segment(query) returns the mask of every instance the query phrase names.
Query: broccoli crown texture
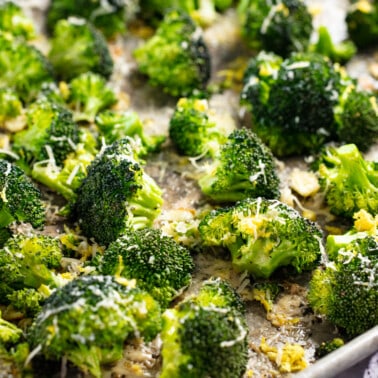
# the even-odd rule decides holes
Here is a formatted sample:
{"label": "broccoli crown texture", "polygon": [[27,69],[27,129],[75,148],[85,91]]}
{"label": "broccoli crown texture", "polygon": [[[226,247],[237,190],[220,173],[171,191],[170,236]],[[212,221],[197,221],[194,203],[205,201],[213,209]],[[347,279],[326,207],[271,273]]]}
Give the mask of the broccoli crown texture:
{"label": "broccoli crown texture", "polygon": [[298,272],[311,269],[315,267],[320,256],[322,233],[316,224],[303,217],[295,210],[287,205],[276,200],[270,200],[259,197],[255,199],[248,199],[238,202],[232,207],[216,209],[204,217],[199,226],[201,236],[205,245],[212,246],[223,246],[230,250],[234,267],[239,271],[247,271],[255,278],[269,278],[277,268],[290,265]]}
{"label": "broccoli crown texture", "polygon": [[295,51],[306,51],[310,41],[310,37],[313,29],[312,24],[312,17],[303,0],[242,0],[238,6],[238,12],[241,23],[241,29],[243,37],[252,48],[256,50],[261,50],[270,51],[284,57]]}
{"label": "broccoli crown texture", "polygon": [[331,212],[337,215],[352,218],[354,213],[362,209],[376,215],[378,209],[378,173],[377,166],[375,162],[365,160],[355,144],[348,144],[340,147],[328,147],[324,149],[318,157],[316,163],[318,166],[317,171],[321,187],[325,194],[325,198]]}
{"label": "broccoli crown texture", "polygon": [[29,102],[35,99],[40,90],[43,83],[53,81],[52,69],[50,64],[42,53],[36,48],[23,41],[15,39],[9,35],[0,32],[0,89],[10,89],[14,90],[23,102]]}
{"label": "broccoli crown texture", "polygon": [[327,341],[322,342],[316,349],[315,351],[315,355],[318,359],[328,354],[341,347],[345,344],[343,339],[339,338],[334,338],[334,339]]}
{"label": "broccoli crown texture", "polygon": [[41,192],[29,178],[20,168],[5,160],[0,159],[0,190],[1,194],[0,199],[0,227],[6,227],[11,223],[15,221],[20,222],[26,222],[37,228],[43,227],[45,220],[45,208],[41,198]]}
{"label": "broccoli crown texture", "polygon": [[216,202],[233,202],[250,197],[258,197],[263,196],[271,199],[279,197],[279,180],[275,163],[273,156],[269,148],[265,146],[258,136],[251,129],[243,128],[234,131],[229,135],[226,142],[220,146],[219,152],[212,160],[206,168],[205,173],[199,178],[198,183],[203,193]]}
{"label": "broccoli crown texture", "polygon": [[69,80],[82,73],[89,71],[96,73],[106,78],[110,76],[113,70],[113,61],[109,51],[107,43],[101,32],[96,29],[88,22],[83,19],[69,18],[70,19],[58,21],[55,27],[53,36],[51,40],[51,47],[48,56],[59,79]]}
{"label": "broccoli crown texture", "polygon": [[8,89],[0,89],[0,127],[6,129],[7,123],[12,120],[23,114],[23,106],[21,101],[17,95],[13,90]]}
{"label": "broccoli crown texture", "polygon": [[11,293],[7,295],[7,299],[11,305],[25,316],[30,317],[34,317],[41,309],[42,304],[45,299],[45,296],[34,288],[22,288],[24,289],[16,290],[12,291]]}
{"label": "broccoli crown texture", "polygon": [[241,102],[251,110],[253,121],[253,129],[262,140],[272,151],[276,156],[287,156],[318,151],[325,142],[335,139],[336,125],[334,114],[334,108],[337,104],[342,89],[353,82],[344,72],[322,55],[313,53],[294,53],[279,65],[280,59],[264,52],[251,61],[245,73],[244,80],[244,85],[241,95]]}
{"label": "broccoli crown texture", "polygon": [[30,105],[27,111],[27,128],[16,133],[13,137],[13,149],[27,165],[31,166],[37,161],[51,159],[51,154],[59,166],[74,149],[79,140],[79,130],[77,124],[75,123],[71,112],[60,105],[53,103],[46,99],[40,99]]}
{"label": "broccoli crown texture", "polygon": [[72,281],[63,287],[54,291],[46,301],[41,311],[34,321],[27,338],[33,348],[37,348],[48,358],[55,359],[65,357],[84,371],[89,371],[94,377],[102,377],[100,364],[113,362],[121,358],[125,340],[129,337],[144,337],[147,341],[153,339],[161,329],[161,312],[159,304],[147,293],[135,287],[130,286],[130,282],[119,283],[113,276],[83,276]]}
{"label": "broccoli crown texture", "polygon": [[210,76],[210,56],[206,45],[202,37],[200,29],[196,26],[191,18],[185,13],[174,10],[167,12],[167,13],[153,36],[140,47],[134,50],[134,56],[137,62],[140,72],[147,75],[151,84],[155,86],[161,86],[165,92],[175,96],[188,96],[194,92],[203,90]]}
{"label": "broccoli crown texture", "polygon": [[110,244],[104,253],[100,268],[101,273],[113,275],[118,274],[128,279],[136,279],[138,287],[143,289],[150,293],[163,307],[167,307],[172,300],[186,287],[191,283],[191,273],[194,267],[193,260],[188,250],[174,241],[171,237],[162,235],[161,231],[156,229],[144,228],[121,236],[116,240]]}
{"label": "broccoli crown texture", "polygon": [[193,156],[191,157],[206,155],[213,156],[218,151],[221,144],[227,142],[227,136],[234,130],[228,127],[218,124],[214,118],[212,110],[209,108],[208,101],[204,99],[188,98],[181,98],[178,102],[169,123],[169,134],[170,138],[180,155]]}
{"label": "broccoli crown texture", "polygon": [[77,191],[77,198],[72,210],[73,219],[78,220],[83,233],[89,237],[93,237],[100,243],[106,245],[115,240],[129,229],[138,229],[151,226],[160,211],[163,200],[161,190],[157,184],[144,170],[140,162],[135,159],[135,153],[132,140],[128,138],[124,138],[105,148],[88,167],[88,174]]}

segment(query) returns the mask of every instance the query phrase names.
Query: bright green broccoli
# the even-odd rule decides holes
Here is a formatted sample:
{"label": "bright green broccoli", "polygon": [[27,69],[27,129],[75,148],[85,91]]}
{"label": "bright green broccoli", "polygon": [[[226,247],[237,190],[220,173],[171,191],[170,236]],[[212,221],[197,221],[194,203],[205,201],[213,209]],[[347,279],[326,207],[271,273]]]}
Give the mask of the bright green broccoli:
{"label": "bright green broccoli", "polygon": [[312,23],[312,17],[305,3],[301,0],[241,0],[238,6],[238,13],[241,25],[241,31],[245,40],[250,47],[258,51],[263,50],[272,52],[284,57],[289,56],[291,52],[300,51],[306,51],[309,45],[313,28]]}
{"label": "bright green broccoli", "polygon": [[315,352],[315,356],[318,358],[324,357],[324,356],[345,345],[345,343],[343,339],[339,338],[334,338],[334,339],[327,341],[323,342],[317,346]]}
{"label": "bright green broccoli", "polygon": [[22,102],[14,91],[9,89],[0,89],[0,128],[12,132],[24,127],[25,123],[24,111]]}
{"label": "bright green broccoli", "polygon": [[136,279],[138,287],[147,291],[165,308],[191,283],[191,274],[194,267],[193,261],[188,249],[178,244],[171,238],[162,234],[160,230],[145,228],[140,230],[128,232],[112,242],[104,252],[100,267],[100,273],[107,275],[119,275],[128,279]]}
{"label": "bright green broccoli", "polygon": [[62,106],[45,99],[40,99],[29,106],[27,110],[27,128],[18,132],[13,135],[13,150],[20,156],[21,164],[25,164],[25,171],[29,167],[31,170],[32,165],[37,161],[52,159],[59,165],[65,160],[69,153],[74,151],[79,140],[79,129],[73,118],[72,113]]}
{"label": "bright green broccoli", "polygon": [[108,79],[113,70],[113,60],[110,54],[107,43],[101,32],[96,29],[84,19],[70,18],[58,21],[55,27],[53,36],[51,40],[51,47],[48,56],[59,79],[64,80],[69,80],[80,74],[91,71]]}
{"label": "bright green broccoli", "polygon": [[154,220],[160,212],[162,201],[162,191],[154,180],[145,172],[141,163],[136,157],[135,144],[131,138],[124,138],[103,149],[88,168],[88,174],[77,191],[77,198],[72,209],[72,219],[77,220],[84,234],[88,237],[92,237],[100,244],[107,245],[115,240],[129,229],[138,229],[152,226]]}
{"label": "bright green broccoli", "polygon": [[155,86],[161,86],[164,91],[174,96],[188,96],[196,92],[204,90],[210,76],[210,56],[206,45],[202,37],[200,30],[186,13],[173,10],[167,13],[153,36],[141,46],[134,50],[134,56],[137,62],[140,72],[147,75],[151,84]]}
{"label": "bright green broccoli", "polygon": [[[230,293],[229,287],[225,287],[222,283],[215,280],[204,284],[205,294],[202,287],[198,294],[201,299],[191,298],[172,309],[167,310],[163,315],[163,326],[161,337],[163,345],[162,350],[163,365],[160,378],[203,378],[217,375],[218,378],[242,377],[245,371],[248,358],[248,347],[247,340],[248,330],[244,316],[239,310],[239,299],[235,308],[232,303],[236,293]],[[212,290],[213,285],[218,286],[220,290]],[[225,300],[221,299],[221,295],[225,295]],[[210,296],[214,295],[214,303]]]}
{"label": "bright green broccoli", "polygon": [[22,330],[12,323],[11,323],[4,319],[2,317],[1,310],[0,312],[0,348],[3,346],[8,346],[12,344],[16,344],[20,339],[23,333]]}
{"label": "bright green broccoli", "polygon": [[210,161],[205,163],[204,172],[197,181],[203,193],[216,202],[233,202],[250,197],[258,197],[263,196],[267,198],[278,198],[279,194],[279,180],[275,163],[272,153],[250,129],[244,128],[233,131],[227,138],[227,142],[221,145],[218,153]]}
{"label": "bright green broccoli", "polygon": [[10,89],[14,91],[23,102],[29,102],[35,99],[39,92],[43,83],[53,81],[53,77],[51,65],[43,54],[36,48],[7,34],[0,32],[0,89]]}
{"label": "bright green broccoli", "polygon": [[331,146],[324,148],[318,157],[315,163],[320,185],[331,212],[336,215],[352,218],[354,213],[362,209],[374,214],[378,212],[378,176],[377,163],[365,160],[355,144],[348,144],[337,148]]}
{"label": "bright green broccoli", "polygon": [[34,317],[41,309],[42,304],[46,298],[44,294],[33,288],[25,288],[23,289],[15,290],[11,292],[11,293],[7,295],[7,300],[13,308],[20,312],[26,317]]}
{"label": "bright green broccoli", "polygon": [[214,210],[204,217],[200,223],[199,229],[204,245],[209,246],[221,246],[226,248],[231,252],[232,264],[237,271],[250,273],[254,278],[268,278],[280,267],[291,266],[297,272],[313,269],[317,264],[320,257],[322,232],[315,223],[303,217],[295,210],[287,205],[276,200],[270,200],[259,197],[255,199],[248,199],[238,202],[233,206]]}
{"label": "bright green broccoli", "polygon": [[159,150],[161,145],[166,139],[164,135],[148,135],[144,130],[144,126],[142,121],[137,113],[132,111],[118,112],[110,110],[106,110],[98,114],[95,120],[96,125],[100,133],[100,136],[104,136],[106,144],[110,144],[120,139],[128,136],[134,139],[140,140],[141,144],[141,155],[143,156],[151,152],[155,152]]}
{"label": "bright green broccoli", "polygon": [[45,221],[45,207],[42,198],[41,192],[23,171],[15,165],[5,160],[0,159],[0,228],[6,227],[15,222],[24,222],[29,223],[36,228],[43,228]]}
{"label": "bright green broccoli", "polygon": [[227,136],[235,129],[235,125],[227,122],[224,123],[216,118],[215,112],[210,108],[207,99],[185,98],[181,98],[177,103],[169,124],[169,136],[179,154],[194,157],[207,155],[212,157],[219,151],[220,145],[227,141]]}
{"label": "bright green broccoli", "polygon": [[148,341],[152,340],[161,329],[161,310],[159,304],[147,293],[136,287],[132,287],[132,282],[118,280],[111,276],[99,276],[83,276],[72,281],[62,288],[55,290],[47,300],[28,333],[27,338],[35,352],[38,351],[50,359],[59,359],[65,357],[82,370],[90,373],[97,378],[102,377],[100,365],[114,362],[122,358],[124,342],[131,337],[140,337]]}

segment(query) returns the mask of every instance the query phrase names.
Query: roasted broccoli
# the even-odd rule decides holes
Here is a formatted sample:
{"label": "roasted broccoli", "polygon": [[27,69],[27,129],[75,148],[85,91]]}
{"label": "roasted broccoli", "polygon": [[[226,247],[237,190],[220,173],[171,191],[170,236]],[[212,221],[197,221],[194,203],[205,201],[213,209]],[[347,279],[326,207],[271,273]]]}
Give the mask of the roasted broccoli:
{"label": "roasted broccoli", "polygon": [[189,251],[184,247],[175,242],[172,238],[162,235],[161,231],[155,229],[145,228],[143,229],[129,232],[121,236],[109,245],[105,251],[100,266],[100,273],[107,275],[119,275],[128,279],[136,279],[138,287],[142,288],[151,294],[164,308],[168,306],[174,298],[180,294],[191,282],[191,273],[194,267],[193,261]]}
{"label": "roasted broccoli", "polygon": [[46,298],[50,293],[49,289],[47,295],[43,292],[41,292],[34,288],[25,288],[12,291],[11,293],[7,295],[6,300],[17,312],[21,312],[24,317],[34,317],[41,309],[43,303]]}
{"label": "roasted broccoli", "polygon": [[224,123],[216,118],[215,111],[209,108],[207,99],[187,98],[181,98],[177,103],[169,124],[169,136],[179,154],[194,157],[207,155],[212,157],[219,151],[220,145],[227,141],[227,136],[235,129],[235,125],[226,122]]}
{"label": "roasted broccoli", "polygon": [[147,75],[151,84],[155,86],[161,86],[164,91],[174,96],[187,96],[199,91],[204,90],[210,75],[210,56],[206,44],[202,38],[201,31],[187,14],[176,10],[173,10],[166,13],[165,17],[152,37],[134,51],[134,56],[137,62],[140,72]]}
{"label": "roasted broccoli", "polygon": [[319,358],[323,357],[328,354],[341,347],[345,344],[343,339],[339,338],[334,338],[334,339],[327,341],[323,342],[316,347],[315,354],[316,357]]}
{"label": "roasted broccoli", "polygon": [[122,357],[124,341],[131,337],[141,337],[148,341],[153,339],[161,329],[161,310],[159,304],[147,293],[138,288],[132,286],[132,282],[117,279],[111,276],[99,276],[83,276],[72,281],[62,288],[55,290],[47,300],[28,333],[27,338],[35,352],[41,352],[46,358],[57,359],[65,357],[85,372],[89,372],[95,377],[101,377],[101,365],[114,362]]}
{"label": "roasted broccoli", "polygon": [[0,159],[0,228],[8,227],[12,222],[24,222],[29,223],[36,228],[40,228],[44,226],[46,216],[45,212],[45,208],[40,191],[24,172],[17,166],[5,160]]}
{"label": "roasted broccoli", "polygon": [[238,13],[241,25],[241,31],[245,40],[250,47],[258,51],[263,50],[273,52],[281,56],[286,57],[292,52],[297,51],[306,51],[309,45],[313,28],[312,23],[312,17],[305,3],[301,0],[241,0],[238,6]]}
{"label": "roasted broccoli", "polygon": [[335,147],[329,146],[323,149],[314,164],[318,175],[321,188],[324,193],[326,201],[332,213],[336,215],[352,218],[354,213],[362,209],[374,214],[378,212],[378,172],[376,162],[365,160],[355,144],[347,144],[340,147]]}
{"label": "roasted broccoli", "polygon": [[16,344],[20,339],[23,333],[22,330],[15,325],[2,318],[2,314],[0,310],[0,348],[4,346],[8,346],[14,344]]}
{"label": "roasted broccoli", "polygon": [[[242,377],[245,371],[248,357],[248,348],[247,339],[248,331],[244,316],[239,310],[239,299],[235,309],[233,302],[236,293],[231,294],[230,288],[217,281],[205,284],[205,294],[200,288],[199,295],[202,299],[191,298],[172,309],[167,310],[163,315],[163,329],[161,335],[163,345],[162,350],[163,363],[160,378],[168,378],[191,377],[195,378],[216,377],[224,378],[235,377]],[[212,290],[212,285],[218,286],[219,290]],[[211,295],[214,295],[214,301],[212,301]],[[223,294],[227,298],[221,299]]]}
{"label": "roasted broccoli", "polygon": [[128,136],[141,142],[141,148],[140,155],[144,156],[150,152],[155,152],[159,150],[161,145],[166,139],[165,135],[148,135],[144,130],[144,126],[142,121],[137,113],[132,111],[118,112],[110,110],[107,110],[102,112],[96,117],[95,122],[101,136],[105,138],[105,142],[109,144]]}
{"label": "roasted broccoli", "polygon": [[199,229],[204,245],[225,247],[231,252],[232,264],[237,271],[250,273],[254,278],[269,278],[279,267],[292,266],[297,273],[314,268],[317,264],[320,257],[322,232],[315,223],[303,217],[295,210],[287,205],[276,200],[270,200],[259,197],[255,199],[248,199],[238,202],[233,207],[220,208],[212,211],[200,221]]}
{"label": "roasted broccoli", "polygon": [[70,18],[58,21],[55,27],[53,36],[51,39],[51,47],[48,56],[59,79],[64,80],[69,80],[80,74],[92,71],[108,79],[113,70],[113,60],[110,54],[107,43],[101,32],[96,29],[84,19]]}
{"label": "roasted broccoli", "polygon": [[228,137],[226,143],[221,145],[218,153],[210,161],[204,164],[204,173],[201,173],[198,183],[203,193],[216,202],[233,202],[250,197],[258,197],[263,196],[271,199],[279,197],[279,180],[275,163],[272,153],[250,129],[243,128],[233,131]]}
{"label": "roasted broccoli", "polygon": [[25,121],[23,105],[16,93],[12,90],[3,88],[5,89],[0,89],[0,128],[8,131],[13,132],[17,131],[25,126]]}
{"label": "roasted broccoli", "polygon": [[151,177],[145,173],[140,161],[136,157],[136,153],[132,138],[124,138],[103,149],[88,168],[88,174],[77,191],[77,198],[72,209],[72,218],[78,221],[83,233],[88,237],[92,237],[101,244],[106,245],[114,241],[129,229],[138,229],[151,226],[159,213],[163,201],[161,189]]}

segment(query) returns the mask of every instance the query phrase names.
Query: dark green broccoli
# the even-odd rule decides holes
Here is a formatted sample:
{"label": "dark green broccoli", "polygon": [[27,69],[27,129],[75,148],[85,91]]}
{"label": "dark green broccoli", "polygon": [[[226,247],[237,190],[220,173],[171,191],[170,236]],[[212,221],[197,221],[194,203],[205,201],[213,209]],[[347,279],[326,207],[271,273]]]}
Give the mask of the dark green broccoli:
{"label": "dark green broccoli", "polygon": [[27,128],[18,132],[13,135],[13,149],[20,157],[22,163],[26,171],[29,165],[30,170],[32,166],[36,161],[53,159],[59,166],[69,154],[74,151],[79,140],[79,130],[77,124],[75,123],[71,112],[62,106],[45,99],[40,99],[29,106],[27,113]]}
{"label": "dark green broccoli", "polygon": [[0,32],[0,89],[12,89],[19,97],[24,102],[29,102],[35,99],[39,92],[43,83],[53,81],[52,67],[44,55],[36,48],[7,34]]}
{"label": "dark green broccoli", "polygon": [[132,2],[120,0],[109,0],[105,2],[100,0],[92,0],[89,2],[85,0],[52,0],[47,11],[47,27],[50,32],[52,32],[56,23],[60,20],[73,16],[83,18],[93,23],[94,26],[102,31],[107,38],[111,38],[120,33],[124,33],[126,30],[126,24],[127,18]]}
{"label": "dark green broccoli", "polygon": [[20,128],[23,128],[25,123],[24,116],[24,111],[22,102],[14,91],[9,89],[0,89],[0,128],[7,130],[11,132],[16,131]]}
{"label": "dark green broccoli", "polygon": [[165,308],[191,283],[191,273],[194,267],[193,261],[188,249],[175,242],[172,238],[163,235],[161,231],[155,229],[145,228],[143,229],[126,233],[110,244],[103,254],[100,267],[100,273],[107,275],[119,275],[128,279],[136,279],[138,287],[142,288],[148,292]]}
{"label": "dark green broccoli", "polygon": [[[245,72],[244,81],[244,87],[241,94],[241,102],[252,112],[252,119],[253,129],[262,140],[269,147],[276,156],[286,156],[317,152],[327,141],[338,140],[337,129],[337,123],[335,119],[335,107],[339,105],[339,98],[346,88],[354,83],[338,65],[332,63],[325,57],[319,54],[311,53],[295,53],[280,63],[280,59],[272,54],[268,54],[263,52],[251,61]],[[364,130],[360,130],[360,134],[364,134]]]}
{"label": "dark green broccoli", "polygon": [[77,198],[72,210],[72,218],[78,222],[85,236],[94,238],[99,244],[107,245],[115,240],[129,229],[138,229],[152,226],[154,220],[160,212],[162,201],[162,191],[153,179],[145,173],[140,161],[136,159],[136,153],[132,138],[124,138],[103,149],[88,168],[88,174],[77,191]]}
{"label": "dark green broccoli", "polygon": [[147,75],[151,84],[155,86],[161,86],[165,92],[175,96],[187,96],[199,91],[204,90],[210,76],[210,56],[206,45],[203,39],[200,31],[191,18],[185,13],[173,10],[166,13],[155,34],[141,46],[134,51],[134,56],[137,62],[140,72]]}
{"label": "dark green broccoli", "polygon": [[322,232],[316,224],[303,217],[295,210],[287,205],[276,200],[270,200],[261,198],[247,199],[239,202],[233,206],[214,210],[204,217],[200,223],[199,229],[204,245],[211,246],[223,246],[231,251],[232,263],[236,270],[241,272],[246,271],[256,278],[269,278],[279,267],[291,266],[298,272],[314,268],[317,264],[320,257]]}
{"label": "dark green broccoli", "polygon": [[355,212],[363,209],[375,215],[378,210],[378,176],[377,163],[365,160],[355,144],[348,144],[337,148],[330,146],[324,148],[316,160],[315,164],[321,188],[324,193],[326,201],[332,213],[336,215],[352,218]]}
{"label": "dark green broccoli", "polygon": [[161,145],[167,138],[163,135],[149,135],[145,133],[143,123],[137,113],[132,111],[118,112],[110,110],[103,111],[96,117],[95,122],[100,133],[100,136],[104,136],[106,144],[110,144],[118,140],[127,136],[140,141],[142,146],[140,154],[142,157],[150,152],[155,152],[159,150]]}
{"label": "dark green broccoli", "polygon": [[376,0],[353,0],[350,5],[347,12],[346,20],[349,36],[358,48],[365,48],[373,46],[377,44],[378,36],[378,4]]}
{"label": "dark green broccoli", "polygon": [[316,347],[315,354],[316,357],[319,358],[323,357],[328,354],[341,347],[345,345],[344,340],[340,338],[334,338],[334,339],[327,341],[323,342]]}
{"label": "dark green broccoli", "polygon": [[66,100],[68,105],[74,114],[74,119],[77,121],[82,121],[93,122],[97,114],[101,111],[109,108],[117,102],[117,97],[115,93],[107,84],[106,80],[101,75],[90,72],[86,72],[74,78],[69,84],[69,93]]}
{"label": "dark green broccoli", "polygon": [[233,202],[250,197],[258,197],[263,196],[267,198],[278,198],[279,194],[279,180],[275,163],[272,153],[254,133],[251,129],[243,128],[234,131],[227,137],[227,142],[221,145],[218,154],[212,158],[210,162],[205,163],[205,170],[198,179],[198,183],[203,193],[216,202]]}
{"label": "dark green broccoli", "polygon": [[54,291],[46,301],[41,311],[35,320],[28,334],[27,338],[35,352],[39,351],[46,357],[52,359],[58,359],[65,357],[85,372],[89,372],[95,377],[102,377],[101,370],[101,365],[117,361],[122,357],[124,342],[131,337],[141,337],[148,341],[153,339],[161,329],[161,310],[159,304],[147,293],[138,288],[132,286],[132,282],[118,280],[111,276],[99,276],[85,276],[77,278],[61,288]]}
{"label": "dark green broccoli", "polygon": [[40,191],[24,172],[17,166],[5,160],[0,159],[0,228],[8,227],[12,222],[24,222],[29,223],[36,228],[40,228],[44,226],[45,220],[45,208]]}
{"label": "dark green broccoli", "polygon": [[13,308],[20,312],[26,317],[34,317],[41,309],[42,304],[46,298],[46,296],[37,290],[33,288],[23,288],[25,289],[15,290],[11,292],[11,293],[7,295],[7,300],[11,304]]}
{"label": "dark green broccoli", "polygon": [[263,50],[273,52],[281,56],[286,57],[292,52],[297,51],[306,51],[309,45],[311,35],[313,30],[312,21],[312,17],[305,3],[301,0],[241,0],[238,6],[238,13],[241,25],[241,31],[245,40],[250,47],[258,51]]}
{"label": "dark green broccoli", "polygon": [[61,20],[57,22],[51,42],[51,47],[48,56],[59,79],[64,80],[69,80],[80,74],[92,71],[108,79],[113,70],[113,61],[106,41],[103,35],[84,19],[70,18],[67,20]]}
{"label": "dark green broccoli", "polygon": [[356,336],[378,325],[378,293],[376,289],[378,282],[376,271],[378,264],[378,243],[376,235],[361,232],[356,234],[347,233],[344,238],[340,235],[337,240],[327,238],[326,250],[331,249],[330,261],[326,265],[315,270],[310,281],[308,296],[309,304],[316,313],[325,315],[328,320],[345,331],[350,338]]}
{"label": "dark green broccoli", "polygon": [[0,312],[0,348],[3,346],[8,346],[14,344],[16,344],[20,339],[23,333],[22,330],[12,323],[11,323],[4,319],[2,317],[1,310]]}
{"label": "dark green broccoli", "polygon": [[223,123],[217,119],[214,111],[210,110],[207,99],[185,98],[181,98],[177,103],[169,124],[169,136],[179,154],[194,157],[206,155],[213,156],[219,151],[220,145],[227,141],[227,137],[235,128],[235,124]]}
{"label": "dark green broccoli", "polygon": [[[241,377],[245,371],[248,358],[248,347],[247,340],[248,330],[244,316],[239,310],[239,300],[236,308],[233,307],[233,298],[229,303],[229,297],[234,298],[236,294],[230,294],[229,288],[225,288],[221,282],[214,281],[213,283],[205,283],[205,293],[201,295],[202,287],[198,295],[203,299],[192,298],[180,304],[176,308],[167,310],[163,315],[163,329],[161,335],[163,345],[162,350],[163,363],[160,378],[202,378],[215,376],[220,378]],[[212,289],[213,284],[219,287],[221,291]],[[220,298],[223,294],[227,297],[224,301]],[[211,299],[212,294],[214,295],[214,303]]]}
{"label": "dark green broccoli", "polygon": [[26,16],[23,10],[20,6],[15,3],[11,1],[5,1],[0,4],[0,30],[11,34],[16,37],[21,37],[27,40],[33,39],[36,35],[36,31],[33,22],[30,18]]}

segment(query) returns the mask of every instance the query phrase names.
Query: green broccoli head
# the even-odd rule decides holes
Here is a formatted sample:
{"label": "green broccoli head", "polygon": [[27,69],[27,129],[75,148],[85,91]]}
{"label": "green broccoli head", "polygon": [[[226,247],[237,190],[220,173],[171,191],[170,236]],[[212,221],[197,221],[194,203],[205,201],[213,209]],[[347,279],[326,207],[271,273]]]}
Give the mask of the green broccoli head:
{"label": "green broccoli head", "polygon": [[[348,234],[345,241],[339,240],[340,248],[332,253],[332,261],[324,267],[320,267],[314,271],[309,286],[308,298],[310,305],[316,313],[324,315],[331,322],[342,329],[351,337],[357,336],[378,324],[378,293],[376,289],[378,282],[376,271],[378,264],[378,242],[376,236],[369,235],[350,239]],[[337,246],[331,241],[332,249]]]}
{"label": "green broccoli head", "polygon": [[0,89],[0,128],[6,130],[13,131],[13,129],[17,130],[19,127],[22,128],[24,124],[24,120],[23,113],[24,115],[23,105],[20,99],[16,93],[12,90],[3,88],[4,89]]}
{"label": "green broccoli head", "polygon": [[316,161],[320,185],[325,195],[325,199],[332,213],[336,215],[352,218],[354,213],[363,209],[375,215],[378,209],[378,173],[376,163],[365,160],[355,144],[348,144],[337,148],[330,146],[325,148],[318,157]]}
{"label": "green broccoli head", "polygon": [[140,155],[144,156],[151,152],[157,152],[166,138],[164,135],[148,135],[144,130],[144,126],[142,121],[137,113],[132,111],[118,112],[110,110],[106,110],[97,115],[95,121],[101,136],[104,136],[106,144],[111,144],[117,140],[128,136],[141,142],[141,150]]}
{"label": "green broccoli head", "polygon": [[147,75],[151,84],[155,86],[161,86],[164,91],[174,96],[187,96],[204,89],[207,82],[210,76],[210,56],[206,44],[202,38],[200,30],[186,13],[174,10],[167,12],[163,20],[156,31],[155,35],[134,51],[134,56],[137,62],[140,72]]}
{"label": "green broccoli head", "polygon": [[12,323],[11,323],[4,319],[2,317],[1,310],[0,313],[0,348],[4,346],[6,346],[6,347],[10,345],[15,344],[19,341],[23,334],[22,330]]}
{"label": "green broccoli head", "polygon": [[41,197],[41,192],[23,171],[15,165],[5,160],[0,159],[0,227],[6,227],[13,222],[25,222],[29,223],[36,228],[40,228],[44,226],[45,220],[45,207]]}
{"label": "green broccoli head", "polygon": [[275,161],[271,152],[263,143],[251,129],[243,128],[234,131],[227,137],[227,142],[221,145],[218,153],[205,167],[205,171],[199,179],[198,183],[203,193],[216,202],[233,202],[250,197],[257,197],[262,196],[273,199],[279,197],[279,178],[277,172]]}
{"label": "green broccoli head", "polygon": [[334,338],[334,339],[327,341],[325,341],[318,345],[315,351],[315,356],[318,358],[325,357],[323,356],[327,355],[332,352],[341,347],[345,344],[343,339],[339,338]]}
{"label": "green broccoli head", "polygon": [[110,363],[122,358],[124,342],[130,337],[142,337],[147,341],[153,339],[161,329],[161,312],[159,304],[147,293],[138,288],[132,286],[132,282],[126,281],[120,281],[111,276],[99,276],[83,276],[72,281],[63,287],[54,291],[46,301],[41,311],[32,325],[27,337],[32,347],[39,351],[48,358],[57,359],[65,357],[85,372],[89,372],[95,377],[101,377],[101,364]]}
{"label": "green broccoli head", "polygon": [[107,43],[102,33],[93,27],[90,23],[83,19],[69,18],[70,19],[58,21],[55,27],[53,36],[51,40],[51,47],[48,56],[59,79],[65,80],[69,80],[80,74],[91,71],[108,79],[113,70],[113,60],[110,54]]}
{"label": "green broccoli head", "polygon": [[213,156],[217,153],[221,145],[227,141],[227,136],[235,129],[234,125],[217,123],[215,112],[210,109],[206,99],[188,98],[181,98],[178,102],[169,123],[169,136],[179,154],[193,157],[206,155]]}
{"label": "green broccoli head", "polygon": [[309,45],[311,34],[313,29],[312,24],[312,17],[305,3],[301,0],[275,0],[271,1],[265,0],[242,0],[238,6],[238,12],[241,24],[241,31],[244,38],[249,45],[256,50],[261,50],[270,51],[284,57],[295,51],[306,51]]}
{"label": "green broccoli head", "polygon": [[8,294],[6,298],[12,306],[13,308],[22,313],[24,317],[34,317],[41,309],[42,304],[46,297],[40,292],[34,288],[24,288],[19,290],[15,290]]}
{"label": "green broccoli head", "polygon": [[75,123],[71,112],[62,106],[45,99],[40,99],[29,106],[27,113],[27,128],[18,132],[13,135],[13,149],[20,157],[24,163],[26,168],[31,167],[35,162],[50,159],[54,159],[59,166],[69,154],[74,151],[79,140],[79,130],[77,124]]}
{"label": "green broccoli head", "polygon": [[152,177],[145,173],[140,161],[136,159],[136,153],[132,139],[124,138],[103,149],[88,168],[88,174],[77,191],[77,198],[72,210],[72,218],[78,221],[83,233],[89,237],[93,237],[101,244],[107,245],[115,240],[129,229],[138,229],[152,226],[154,220],[160,212],[162,201],[162,191]]}
{"label": "green broccoli head", "polygon": [[216,209],[204,217],[199,226],[199,230],[204,244],[210,246],[223,246],[231,251],[232,263],[236,270],[249,272],[254,278],[269,278],[279,267],[290,266],[298,272],[311,269],[316,266],[320,256],[322,233],[316,224],[303,217],[294,209],[276,200],[270,200],[259,197],[255,199],[247,199],[239,202],[232,207]]}
{"label": "green broccoli head", "polygon": [[29,40],[35,38],[36,32],[34,25],[31,19],[26,16],[23,10],[20,6],[15,3],[11,1],[5,1],[0,4],[0,30],[7,32],[11,34],[16,37],[20,37]]}
{"label": "green broccoli head", "polygon": [[163,235],[161,231],[156,229],[144,228],[121,236],[109,245],[105,251],[101,261],[100,270],[101,274],[119,275],[128,279],[136,279],[138,287],[142,288],[148,292],[160,303],[162,307],[167,307],[191,282],[191,273],[194,268],[194,264],[191,256],[189,250],[175,242],[172,238]]}
{"label": "green broccoli head", "polygon": [[30,102],[36,98],[40,90],[43,83],[53,81],[52,69],[50,64],[42,53],[36,48],[5,33],[0,33],[0,89],[12,89],[19,97],[24,102]]}

